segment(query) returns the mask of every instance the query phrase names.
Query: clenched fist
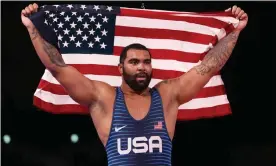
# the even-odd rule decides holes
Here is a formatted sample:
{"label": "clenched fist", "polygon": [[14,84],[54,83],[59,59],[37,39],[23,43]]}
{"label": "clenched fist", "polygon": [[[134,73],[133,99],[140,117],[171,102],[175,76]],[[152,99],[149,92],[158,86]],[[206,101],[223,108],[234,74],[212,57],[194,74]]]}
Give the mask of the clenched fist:
{"label": "clenched fist", "polygon": [[243,10],[239,7],[238,8],[235,4],[233,7],[226,10],[227,11],[231,11],[234,16],[238,19],[240,20],[238,26],[237,25],[236,30],[240,31],[244,29],[246,26],[248,21],[248,17],[247,13],[243,12],[245,11]]}
{"label": "clenched fist", "polygon": [[21,14],[21,18],[22,22],[27,28],[32,27],[34,26],[30,19],[27,17],[36,12],[37,12],[38,6],[35,2],[34,4],[31,4],[24,9],[22,10]]}

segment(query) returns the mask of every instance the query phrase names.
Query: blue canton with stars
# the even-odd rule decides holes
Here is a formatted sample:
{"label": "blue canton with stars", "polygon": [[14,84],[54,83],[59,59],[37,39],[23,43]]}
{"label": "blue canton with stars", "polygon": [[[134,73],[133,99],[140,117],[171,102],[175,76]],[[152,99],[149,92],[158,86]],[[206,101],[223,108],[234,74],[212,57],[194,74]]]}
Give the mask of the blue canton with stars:
{"label": "blue canton with stars", "polygon": [[113,50],[115,28],[116,14],[118,14],[120,10],[119,7],[98,5],[78,5],[75,4],[71,5],[52,5],[42,6],[39,11],[39,12],[30,17],[30,18],[44,39],[54,45],[59,49],[62,54],[67,53],[105,54],[112,54]]}

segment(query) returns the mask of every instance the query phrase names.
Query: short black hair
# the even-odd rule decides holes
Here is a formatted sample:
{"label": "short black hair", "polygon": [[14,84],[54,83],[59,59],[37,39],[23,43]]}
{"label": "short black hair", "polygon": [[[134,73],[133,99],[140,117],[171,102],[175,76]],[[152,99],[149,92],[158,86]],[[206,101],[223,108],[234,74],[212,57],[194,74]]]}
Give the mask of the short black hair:
{"label": "short black hair", "polygon": [[125,47],[122,51],[120,55],[120,60],[118,61],[122,64],[126,58],[127,52],[128,50],[133,49],[141,50],[145,50],[149,52],[151,58],[151,55],[149,49],[145,46],[141,44],[137,43],[132,43],[134,44],[131,44]]}

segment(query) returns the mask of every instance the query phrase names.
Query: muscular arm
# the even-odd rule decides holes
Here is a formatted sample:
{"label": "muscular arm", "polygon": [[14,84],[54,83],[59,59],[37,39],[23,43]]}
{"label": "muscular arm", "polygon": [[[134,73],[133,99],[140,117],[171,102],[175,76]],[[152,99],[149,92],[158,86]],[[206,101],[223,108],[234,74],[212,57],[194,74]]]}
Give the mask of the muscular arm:
{"label": "muscular arm", "polygon": [[201,89],[207,84],[211,77],[221,69],[229,58],[235,46],[240,32],[238,31],[234,31],[221,40],[216,46],[207,53],[202,62],[198,65],[189,70],[188,72],[177,78],[161,82],[158,86],[160,90],[166,92],[164,93],[169,95],[172,100],[177,102],[177,106],[183,104],[194,98]]}
{"label": "muscular arm", "polygon": [[205,57],[200,65],[194,67],[196,73],[202,76],[211,76],[215,73],[216,73],[224,66],[226,62],[229,58],[235,46],[240,32],[236,31],[235,31],[231,33],[219,42],[214,48],[209,51]]}
{"label": "muscular arm", "polygon": [[96,102],[99,98],[99,91],[104,88],[112,88],[102,82],[92,81],[84,76],[73,67],[65,64],[64,60],[59,52],[55,47],[44,40],[40,35],[37,30],[34,26],[29,26],[31,27],[27,27],[31,39],[38,56],[44,65],[52,74],[57,80],[65,89],[72,99],[79,103],[83,105],[89,106],[91,103]]}

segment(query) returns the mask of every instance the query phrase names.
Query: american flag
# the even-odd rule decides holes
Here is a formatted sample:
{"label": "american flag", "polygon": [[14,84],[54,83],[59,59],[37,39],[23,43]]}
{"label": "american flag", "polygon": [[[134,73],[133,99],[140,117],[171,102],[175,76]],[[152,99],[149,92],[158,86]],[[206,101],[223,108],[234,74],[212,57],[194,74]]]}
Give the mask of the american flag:
{"label": "american flag", "polygon": [[154,125],[154,129],[157,130],[158,130],[162,129],[162,125],[163,127],[162,122],[163,121],[158,121],[156,125]]}
{"label": "american flag", "polygon": [[[220,11],[220,12],[205,13],[183,12],[141,9],[99,5],[64,4],[62,5],[47,5],[40,7],[40,11],[30,17],[44,39],[56,46],[60,51],[66,63],[73,66],[88,78],[94,80],[103,81],[113,86],[120,86],[121,82],[121,76],[117,68],[120,53],[125,46],[134,43],[141,43],[150,49],[152,55],[153,77],[149,87],[152,87],[161,80],[178,77],[186,72],[201,61],[206,54],[217,42],[234,29],[238,22],[229,12]],[[197,95],[194,99],[184,104],[179,107],[178,120],[190,120],[220,116],[231,114],[231,110],[220,74],[218,72]],[[52,113],[65,114],[89,114],[88,109],[75,102],[66,92],[56,79],[52,76],[50,72],[46,69],[34,94],[34,105],[41,109]]]}

